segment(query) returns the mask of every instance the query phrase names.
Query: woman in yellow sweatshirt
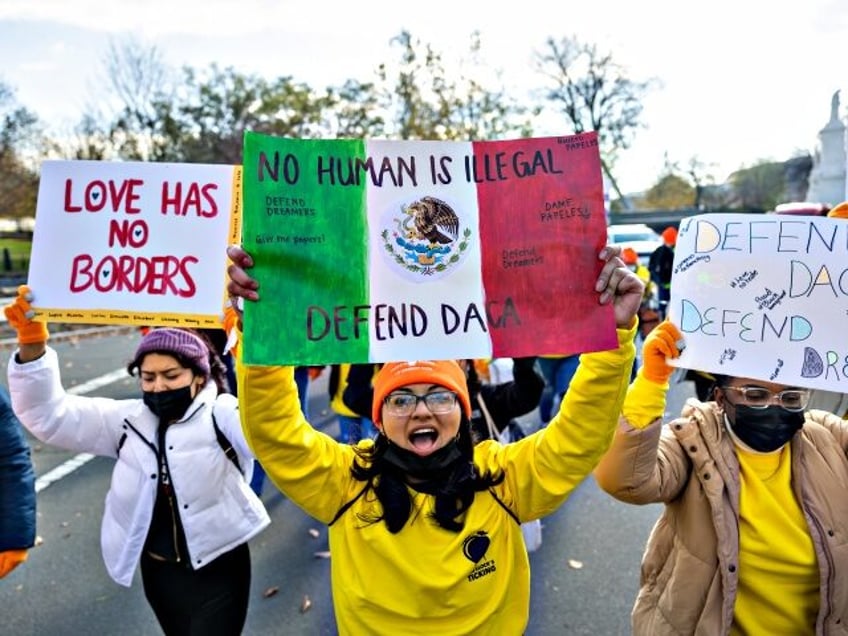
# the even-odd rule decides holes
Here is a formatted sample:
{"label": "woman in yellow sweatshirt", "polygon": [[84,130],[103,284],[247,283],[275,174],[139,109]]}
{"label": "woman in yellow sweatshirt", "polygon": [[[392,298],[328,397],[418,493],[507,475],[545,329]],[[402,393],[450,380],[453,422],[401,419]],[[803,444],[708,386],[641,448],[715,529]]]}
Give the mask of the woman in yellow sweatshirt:
{"label": "woman in yellow sweatshirt", "polygon": [[806,389],[750,378],[717,375],[713,401],[688,400],[680,417],[662,426],[668,380],[673,370],[666,359],[677,357],[684,341],[675,325],[665,320],[648,335],[643,348],[644,363],[627,392],[620,424],[611,447],[594,472],[600,486],[615,497],[631,504],[664,503],[664,509],[650,536],[642,561],[641,586],[631,617],[634,636],[693,634],[848,634],[848,422],[824,411],[806,410],[810,392]]}
{"label": "woman in yellow sweatshirt", "polygon": [[[464,373],[454,360],[385,363],[375,379],[372,417],[379,434],[354,446],[341,444],[311,427],[300,411],[291,367],[239,366],[240,411],[246,437],[274,484],[311,516],[329,525],[332,590],[339,634],[522,635],[528,621],[530,585],[529,564],[519,523],[551,514],[589,474],[610,442],[629,378],[634,353],[635,318],[644,286],[618,257],[618,248],[605,248],[601,255],[604,264],[596,285],[600,303],[613,305],[620,346],[615,350],[586,354],[558,413],[547,427],[516,443],[503,446],[492,439],[473,445],[468,424],[472,406]],[[231,297],[258,300],[257,283],[244,271],[253,265],[248,253],[236,246],[228,248]]]}

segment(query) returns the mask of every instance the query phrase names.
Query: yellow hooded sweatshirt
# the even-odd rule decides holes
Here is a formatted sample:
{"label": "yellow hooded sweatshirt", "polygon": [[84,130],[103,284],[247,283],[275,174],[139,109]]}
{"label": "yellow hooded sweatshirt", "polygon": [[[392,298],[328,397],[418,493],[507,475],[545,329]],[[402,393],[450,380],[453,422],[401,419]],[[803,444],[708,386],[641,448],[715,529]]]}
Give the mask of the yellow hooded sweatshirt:
{"label": "yellow hooded sweatshirt", "polygon": [[[632,329],[618,329],[619,349],[585,354],[558,413],[548,426],[518,442],[504,446],[490,440],[474,446],[474,463],[483,471],[502,471],[506,478],[487,492],[478,492],[464,519],[464,528],[458,534],[439,527],[430,517],[435,497],[411,490],[414,508],[406,525],[396,534],[389,533],[384,523],[368,521],[382,513],[374,494],[350,474],[356,451],[311,427],[301,414],[292,367],[240,366],[238,383],[241,418],[246,438],[274,484],[309,515],[330,526],[331,579],[337,625],[341,635],[381,634],[394,636],[427,634],[452,635],[466,634],[502,636],[522,634],[528,621],[530,584],[529,564],[519,523],[552,514],[593,469],[610,444],[629,381],[634,355],[635,320]],[[349,502],[354,503],[333,523],[335,516]]]}

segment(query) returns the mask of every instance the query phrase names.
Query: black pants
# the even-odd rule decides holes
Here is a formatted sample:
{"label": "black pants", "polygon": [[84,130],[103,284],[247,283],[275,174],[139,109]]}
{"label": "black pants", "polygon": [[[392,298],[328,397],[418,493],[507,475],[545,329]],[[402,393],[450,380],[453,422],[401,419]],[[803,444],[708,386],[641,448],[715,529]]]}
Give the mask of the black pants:
{"label": "black pants", "polygon": [[242,544],[198,570],[193,570],[183,565],[160,561],[152,558],[145,551],[141,560],[141,573],[145,595],[153,610],[165,634],[169,636],[236,636],[240,634],[245,623],[248,604],[251,575],[250,553],[247,544]]}

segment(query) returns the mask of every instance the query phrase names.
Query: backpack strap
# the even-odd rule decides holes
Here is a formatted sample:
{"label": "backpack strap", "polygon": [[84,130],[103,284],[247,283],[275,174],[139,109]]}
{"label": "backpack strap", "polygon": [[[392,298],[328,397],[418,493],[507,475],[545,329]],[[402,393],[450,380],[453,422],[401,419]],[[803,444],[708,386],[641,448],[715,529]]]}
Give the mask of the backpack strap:
{"label": "backpack strap", "polygon": [[212,421],[217,440],[224,453],[233,463],[239,471],[243,474],[238,457],[237,453],[232,444],[223,433],[218,426],[214,413],[214,406],[212,412]]}
{"label": "backpack strap", "polygon": [[500,505],[520,527],[521,523],[518,517],[496,494],[493,489],[489,488],[488,491],[499,505]]}
{"label": "backpack strap", "polygon": [[476,395],[476,399],[486,422],[489,433],[492,440],[499,441],[499,434],[493,419],[483,399],[482,395],[479,391]]}
{"label": "backpack strap", "polygon": [[363,487],[355,497],[344,504],[339,510],[333,518],[327,525],[330,526],[334,524],[359,498],[363,495],[370,486],[370,482],[366,482],[365,486]]}

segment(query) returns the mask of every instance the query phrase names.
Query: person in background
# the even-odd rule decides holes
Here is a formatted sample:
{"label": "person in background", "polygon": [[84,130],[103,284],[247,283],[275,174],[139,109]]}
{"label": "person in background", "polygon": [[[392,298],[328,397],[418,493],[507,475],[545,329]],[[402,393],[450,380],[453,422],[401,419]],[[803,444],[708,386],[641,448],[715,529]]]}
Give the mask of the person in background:
{"label": "person in background", "polygon": [[533,411],[539,404],[545,385],[545,380],[537,369],[535,357],[513,358],[512,373],[513,377],[511,381],[495,384],[481,381],[472,360],[458,360],[465,373],[472,409],[470,420],[471,432],[474,443],[495,438],[509,428],[511,441],[516,441],[525,435],[515,419]]}
{"label": "person in background", "polygon": [[830,218],[848,219],[848,200],[837,205],[828,211],[827,217]]}
{"label": "person in background", "polygon": [[663,244],[656,248],[649,258],[648,269],[652,280],[656,285],[659,303],[659,312],[661,320],[666,316],[669,302],[674,258],[674,249],[676,244],[678,232],[674,226],[667,226],[661,234]]}
{"label": "person in background", "polygon": [[227,335],[223,327],[217,328],[200,328],[195,331],[206,338],[225,366],[228,389],[231,394],[237,396],[237,386],[235,373],[233,356],[228,349],[228,340]]}
{"label": "person in background", "polygon": [[637,252],[633,248],[627,247],[622,250],[622,259],[627,267],[636,274],[639,279],[645,284],[645,291],[643,296],[642,307],[648,306],[655,300],[656,294],[656,287],[651,278],[650,272],[647,267],[640,262]]}
{"label": "person in background", "polygon": [[[628,268],[636,274],[645,285],[645,291],[638,315],[639,323],[637,341],[637,347],[659,322],[658,300],[655,292],[656,287],[651,278],[648,268],[640,262],[637,252],[633,248],[627,247],[622,250],[622,258]],[[639,353],[637,350],[637,359],[635,363],[631,380],[635,376],[636,371],[641,362],[639,358]]]}
{"label": "person in background", "polygon": [[539,411],[540,421],[543,426],[550,421],[552,414],[556,412],[563,397],[567,391],[579,364],[580,356],[575,354],[566,356],[547,355],[539,356],[537,362],[545,383],[539,403]]}
{"label": "person in background", "polygon": [[10,325],[16,329],[19,346],[8,362],[8,379],[13,409],[25,427],[42,442],[76,452],[84,452],[116,459],[101,524],[101,547],[106,568],[115,582],[128,587],[139,564],[145,595],[166,635],[205,634],[240,635],[247,615],[251,575],[248,541],[271,523],[266,510],[247,482],[254,461],[240,426],[237,398],[228,392],[224,365],[209,341],[196,332],[187,329],[153,328],[141,339],[127,372],[140,378],[141,399],[113,399],[72,395],[63,389],[57,352],[47,345],[49,334],[45,323],[32,321],[32,294],[27,286],[21,286],[14,301],[3,309]]}
{"label": "person in background", "polygon": [[665,320],[647,337],[643,349],[644,363],[627,392],[614,442],[593,473],[600,487],[619,500],[637,505],[663,503],[663,510],[650,535],[642,559],[640,587],[632,613],[632,633],[636,636],[695,634],[845,634],[848,623],[848,423],[830,413],[808,410],[809,390],[754,378],[715,375],[713,401],[687,400],[680,416],[664,427],[663,420],[672,368],[666,360],[678,357],[685,344],[675,324]]}
{"label": "person in background", "polygon": [[35,543],[36,531],[36,504],[35,477],[30,456],[30,450],[23,436],[21,424],[12,409],[6,389],[0,389],[0,580],[6,576],[27,559],[28,551]]}
{"label": "person in background", "polygon": [[512,358],[493,358],[487,361],[487,377],[480,377],[481,382],[492,384],[499,384],[512,381],[514,379],[513,372],[513,365],[514,363]]}
{"label": "person in background", "polygon": [[295,369],[295,379],[298,389],[298,393],[302,409],[304,413],[309,413],[308,396],[309,386],[311,382],[311,372],[309,366],[297,366]]}
{"label": "person in background", "polygon": [[[373,380],[381,365],[378,364],[366,363],[356,363],[350,365],[347,381],[342,393],[342,401],[346,408],[350,410],[359,421],[352,421],[353,427],[349,429],[349,437],[350,443],[355,444],[361,439],[366,438],[373,439],[377,432],[371,419],[371,406],[373,395]],[[359,428],[355,428],[358,422]]]}
{"label": "person in background", "polygon": [[[372,438],[376,432],[369,418],[356,412],[345,403],[344,397],[349,385],[349,375],[353,366],[362,368],[362,376],[358,381],[363,383],[362,390],[372,393],[371,382],[374,371],[371,364],[360,365],[338,364],[332,365],[328,387],[330,398],[330,407],[337,415],[340,434],[340,441],[354,445],[364,438]],[[354,404],[359,398],[353,397]]]}
{"label": "person in background", "polygon": [[[482,381],[473,360],[459,360],[458,362],[465,373],[469,396],[472,408],[470,417],[471,437],[474,444],[490,439],[495,439],[502,443],[514,443],[527,436],[517,418],[536,409],[545,386],[545,380],[536,369],[536,357],[512,358],[511,379],[501,382]],[[534,552],[540,547],[542,540],[542,526],[540,518],[521,523],[522,533],[528,552]]]}
{"label": "person in background", "polygon": [[[385,363],[374,378],[371,417],[379,432],[374,440],[363,440],[356,446],[345,445],[311,427],[299,408],[291,367],[238,365],[240,411],[246,436],[276,486],[312,517],[329,525],[332,595],[339,634],[523,634],[528,621],[530,585],[529,561],[519,523],[549,515],[582,483],[608,445],[622,403],[634,354],[635,317],[643,290],[642,282],[619,261],[617,248],[607,246],[601,253],[603,263],[595,288],[600,304],[612,306],[619,344],[615,350],[584,354],[570,389],[549,426],[515,443],[503,445],[490,440],[473,445],[469,423],[472,407],[465,374],[455,361],[423,360]],[[239,246],[229,246],[229,295],[250,302],[260,300],[259,283],[247,273],[254,260]]]}

